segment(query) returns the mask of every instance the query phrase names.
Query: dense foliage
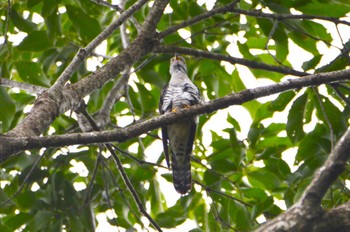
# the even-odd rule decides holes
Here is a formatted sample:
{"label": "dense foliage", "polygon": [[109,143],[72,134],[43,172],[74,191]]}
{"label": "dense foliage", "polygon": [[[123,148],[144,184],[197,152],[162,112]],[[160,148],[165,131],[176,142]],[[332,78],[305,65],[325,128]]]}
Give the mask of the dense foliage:
{"label": "dense foliage", "polygon": [[[273,218],[294,204],[310,181],[314,173],[325,161],[335,144],[347,129],[349,114],[349,88],[347,82],[285,92],[264,100],[257,99],[219,112],[200,116],[192,163],[194,186],[189,195],[180,197],[171,186],[171,175],[165,166],[158,130],[119,144],[113,145],[133,186],[150,215],[162,229],[178,227],[188,219],[196,223],[196,231],[251,230],[267,219]],[[345,69],[349,63],[349,35],[342,34],[350,27],[350,5],[347,0],[251,1],[237,1],[234,9],[208,17],[162,38],[159,44],[190,48],[186,57],[190,77],[200,89],[205,102],[258,85],[277,82],[309,74]],[[0,231],[45,231],[93,231],[98,225],[95,215],[108,212],[108,222],[120,229],[152,227],[139,210],[123,181],[112,158],[102,145],[79,145],[59,148],[47,148],[22,152],[1,163],[0,200]],[[0,38],[0,77],[16,81],[50,88],[80,49],[84,47],[121,14],[103,1],[67,0],[0,1],[0,27],[3,34]],[[115,103],[110,114],[110,122],[106,129],[146,120],[156,115],[160,90],[169,80],[169,60],[172,55],[160,51],[146,56],[134,64],[127,88],[123,88],[123,95]],[[117,30],[76,71],[70,79],[71,84],[80,81],[123,51],[122,33],[132,42],[138,34],[136,21],[142,26],[154,1],[149,1],[126,22],[124,32]],[[37,95],[17,88],[0,87],[0,127],[3,134],[20,124],[36,100]],[[161,32],[209,11],[212,7],[210,2],[171,0],[156,29]],[[335,207],[349,201],[350,195],[346,182],[350,171],[346,170],[328,192],[322,203],[325,208]],[[68,112],[59,116],[43,134],[64,134],[80,131],[74,113]],[[116,76],[115,80],[96,90],[86,100],[87,110],[92,116],[99,111],[114,84],[121,76]],[[241,64],[230,64],[215,54],[241,58]],[[196,49],[214,54],[212,59],[193,54]],[[231,1],[217,0],[214,9],[228,5]],[[125,10],[133,5],[135,1],[126,1]],[[261,69],[261,63],[271,65]],[[301,74],[293,76],[295,69]],[[169,205],[169,198],[173,201],[174,205]],[[224,125],[224,129],[213,129]]]}

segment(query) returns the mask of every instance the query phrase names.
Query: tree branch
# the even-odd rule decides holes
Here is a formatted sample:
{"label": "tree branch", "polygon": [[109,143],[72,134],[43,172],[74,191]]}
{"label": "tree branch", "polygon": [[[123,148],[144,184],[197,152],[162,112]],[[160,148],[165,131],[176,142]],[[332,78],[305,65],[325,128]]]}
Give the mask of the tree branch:
{"label": "tree branch", "polygon": [[309,74],[304,72],[299,71],[289,68],[281,66],[276,66],[263,63],[249,60],[216,53],[198,50],[190,48],[173,46],[157,46],[153,52],[160,53],[170,53],[172,54],[177,53],[195,56],[196,57],[200,57],[223,61],[226,61],[232,64],[239,64],[255,69],[260,69],[270,71],[297,76],[305,76]]}
{"label": "tree branch", "polygon": [[120,26],[133,14],[145,4],[149,0],[140,0],[137,2],[124,12],[113,22],[97,36],[84,48],[79,50],[79,51],[75,56],[71,62],[59,77],[55,83],[50,89],[51,92],[60,91],[66,83],[70,78],[74,72],[88,55],[104,40],[107,38]]}
{"label": "tree branch", "polygon": [[350,69],[348,70],[314,74],[303,78],[293,79],[271,85],[244,90],[238,93],[233,93],[199,105],[194,106],[189,109],[185,109],[178,112],[159,116],[143,122],[132,125],[122,129],[118,129],[110,131],[83,133],[77,133],[65,135],[60,135],[40,137],[35,136],[22,138],[12,138],[4,135],[0,141],[0,160],[5,160],[13,153],[22,150],[46,147],[51,147],[64,146],[76,144],[105,143],[106,142],[122,142],[164,125],[179,121],[183,118],[206,113],[210,113],[220,109],[227,108],[228,106],[241,104],[262,97],[267,96],[289,90],[332,83],[338,81],[349,79]]}
{"label": "tree branch", "polygon": [[288,14],[279,14],[265,13],[261,11],[253,10],[255,11],[249,11],[241,9],[235,8],[234,8],[230,10],[232,13],[236,13],[255,17],[260,18],[267,18],[279,20],[284,21],[282,20],[293,19],[306,19],[310,20],[312,19],[316,19],[333,22],[333,23],[338,24],[342,24],[350,26],[350,22],[333,17],[322,16],[318,15],[312,15],[302,14],[298,15]]}
{"label": "tree branch", "polygon": [[[332,184],[344,170],[347,164],[346,162],[350,156],[349,149],[350,151],[350,130],[348,130],[338,142],[335,148],[331,153],[324,165],[316,172],[313,179],[298,202],[288,210],[274,219],[261,226],[257,231],[297,231],[301,232],[305,231],[348,231],[346,230],[338,230],[333,227],[345,227],[349,228],[350,222],[350,216],[341,217],[339,220],[347,220],[346,224],[335,224],[328,216],[333,215],[339,215],[338,211],[334,210],[327,213],[321,207],[321,201],[325,194]],[[349,202],[347,206],[341,207],[346,210],[349,216]]]}
{"label": "tree branch", "polygon": [[[29,115],[24,119],[13,129],[7,133],[8,136],[21,137],[40,135],[53,121],[57,116],[78,105],[83,97],[89,94],[102,86],[116,76],[127,67],[132,66],[138,59],[151,52],[158,43],[156,36],[156,26],[168,1],[165,0],[159,1],[155,1],[144,23],[141,31],[135,40],[124,50],[116,57],[110,60],[108,63],[98,70],[75,84],[64,86],[62,90],[57,92],[53,91],[44,92],[37,100]],[[61,85],[64,81],[62,83],[56,85]]]}
{"label": "tree branch", "polygon": [[162,38],[166,36],[175,32],[180,29],[197,23],[203,20],[211,17],[217,14],[224,13],[231,11],[239,0],[236,0],[231,3],[222,7],[213,9],[205,13],[194,17],[182,23],[169,28],[166,30],[159,33],[159,38]]}
{"label": "tree branch", "polygon": [[0,78],[0,86],[4,86],[12,88],[20,88],[18,89],[24,90],[28,92],[33,93],[40,94],[47,90],[47,88],[40,86],[33,85],[25,83],[23,83],[11,80],[4,78]]}
{"label": "tree branch", "polygon": [[225,6],[218,8],[213,9],[203,14],[197,16],[189,20],[182,22],[182,23],[169,28],[166,30],[159,33],[159,38],[163,38],[173,33],[182,28],[198,23],[198,22],[211,17],[217,14],[223,14],[228,12],[251,16],[258,18],[265,18],[274,19],[280,21],[284,21],[290,19],[305,19],[309,20],[316,19],[332,22],[336,24],[342,24],[350,26],[350,22],[338,18],[322,16],[314,15],[308,15],[304,14],[300,15],[286,14],[279,14],[265,13],[261,11],[256,10],[252,11],[245,10],[238,8],[234,7],[238,1],[233,1],[233,2]]}

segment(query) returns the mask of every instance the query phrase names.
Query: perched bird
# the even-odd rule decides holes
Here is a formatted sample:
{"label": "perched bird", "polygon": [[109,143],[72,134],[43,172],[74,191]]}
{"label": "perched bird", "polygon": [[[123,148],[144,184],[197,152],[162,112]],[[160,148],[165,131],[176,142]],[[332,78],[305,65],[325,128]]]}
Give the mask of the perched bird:
{"label": "perched bird", "polygon": [[[191,190],[191,172],[190,157],[192,152],[196,129],[196,117],[190,117],[178,122],[162,127],[162,137],[165,156],[168,167],[170,167],[169,148],[171,153],[171,165],[173,173],[173,183],[176,190],[181,194],[185,194]],[[175,112],[184,108],[188,108],[193,105],[200,103],[200,94],[199,90],[195,84],[193,84],[187,74],[187,67],[183,57],[176,55],[170,60],[170,70],[171,78],[168,84],[162,89],[159,105],[159,110],[161,114]]]}

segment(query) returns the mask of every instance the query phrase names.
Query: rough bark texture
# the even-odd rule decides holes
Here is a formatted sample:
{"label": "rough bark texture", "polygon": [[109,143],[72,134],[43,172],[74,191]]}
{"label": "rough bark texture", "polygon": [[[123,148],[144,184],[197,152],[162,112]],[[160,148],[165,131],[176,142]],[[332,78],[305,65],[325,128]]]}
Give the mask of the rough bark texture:
{"label": "rough bark texture", "polygon": [[335,181],[345,168],[346,162],[350,156],[349,149],[350,151],[350,129],[342,138],[341,138],[323,166],[316,172],[312,181],[298,202],[291,208],[276,218],[266,223],[257,230],[259,232],[271,231],[272,232],[288,231],[309,232],[345,231],[350,231],[350,203],[347,203],[339,207],[329,211],[322,209],[321,204],[322,199],[333,182]]}
{"label": "rough bark texture", "polygon": [[[191,109],[187,109],[176,113],[155,117],[149,120],[121,129],[109,131],[70,134],[66,135],[41,137],[33,136],[23,136],[23,138],[4,137],[0,142],[0,154],[1,160],[5,160],[15,151],[27,149],[32,149],[44,147],[59,146],[65,146],[75,144],[83,144],[109,142],[122,142],[128,139],[135,137],[166,124],[178,121],[182,118],[216,111],[216,110],[225,108],[231,105],[236,105],[262,97],[293,89],[329,83],[349,78],[350,70],[346,70],[327,73],[311,75],[308,77],[290,80],[276,84],[244,90],[238,93],[230,94],[224,97],[215,99],[215,100],[191,107]],[[68,89],[75,87],[71,85],[66,87]],[[41,109],[45,111],[45,105]],[[97,85],[98,82],[91,81]],[[80,102],[74,102],[73,104],[77,104]],[[51,115],[53,120],[55,115]],[[39,117],[34,120],[40,120]],[[77,91],[72,92],[77,94]],[[58,107],[54,105],[52,107]]]}
{"label": "rough bark texture", "polygon": [[53,121],[56,117],[79,104],[82,98],[97,89],[102,87],[106,83],[115,77],[126,68],[131,66],[139,59],[152,51],[154,47],[158,44],[158,40],[156,36],[156,26],[160,19],[164,9],[168,1],[160,0],[162,1],[155,1],[138,37],[120,54],[116,57],[112,59],[104,66],[95,72],[75,84],[63,86],[62,91],[51,91],[49,90],[40,96],[29,114],[25,119],[12,130],[7,133],[8,136],[19,137],[39,136]]}

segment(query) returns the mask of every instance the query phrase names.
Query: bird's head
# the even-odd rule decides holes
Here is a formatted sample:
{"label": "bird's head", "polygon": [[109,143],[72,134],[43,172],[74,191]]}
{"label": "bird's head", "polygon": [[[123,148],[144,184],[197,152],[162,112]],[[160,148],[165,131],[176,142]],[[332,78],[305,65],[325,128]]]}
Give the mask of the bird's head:
{"label": "bird's head", "polygon": [[175,72],[183,72],[187,74],[187,68],[185,60],[182,56],[176,55],[170,60],[170,74],[173,74]]}

